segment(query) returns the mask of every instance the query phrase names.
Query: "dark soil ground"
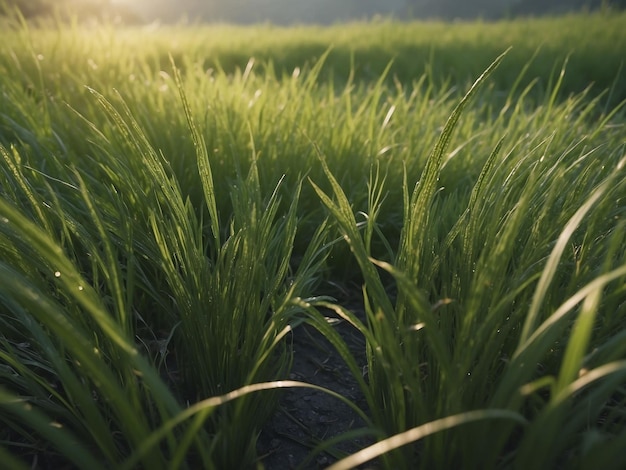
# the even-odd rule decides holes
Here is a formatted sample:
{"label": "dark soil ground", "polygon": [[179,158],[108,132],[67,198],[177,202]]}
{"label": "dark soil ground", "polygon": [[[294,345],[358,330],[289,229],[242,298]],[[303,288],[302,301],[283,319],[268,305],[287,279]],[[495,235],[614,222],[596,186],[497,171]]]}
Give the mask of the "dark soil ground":
{"label": "dark soil ground", "polygon": [[[282,470],[299,468],[304,470],[325,468],[342,457],[357,451],[374,442],[366,438],[348,439],[331,450],[311,456],[312,451],[319,442],[352,430],[363,428],[365,424],[350,407],[328,394],[308,389],[287,389],[281,398],[278,410],[262,430],[257,447],[262,463],[266,470]],[[345,363],[329,342],[311,326],[303,325],[293,331],[293,363],[290,379],[322,386],[334,391],[349,399],[366,412],[367,408],[357,384]],[[366,363],[364,341],[352,327],[344,322],[335,326],[363,368]]]}

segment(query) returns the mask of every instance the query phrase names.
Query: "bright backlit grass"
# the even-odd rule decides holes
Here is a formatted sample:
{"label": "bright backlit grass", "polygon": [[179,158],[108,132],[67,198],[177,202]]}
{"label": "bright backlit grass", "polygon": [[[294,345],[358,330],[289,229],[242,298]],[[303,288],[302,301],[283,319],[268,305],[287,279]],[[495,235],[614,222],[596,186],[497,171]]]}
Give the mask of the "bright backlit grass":
{"label": "bright backlit grass", "polygon": [[[32,30],[23,24],[0,32],[0,380],[1,454],[31,465],[34,458],[85,468],[198,468],[239,468],[256,464],[255,439],[276,404],[275,388],[306,385],[289,382],[289,331],[306,321],[320,330],[342,354],[364,394],[369,409],[359,411],[377,444],[336,465],[345,469],[378,456],[385,468],[529,468],[552,467],[617,468],[626,437],[623,417],[626,346],[626,199],[624,114],[618,103],[626,94],[619,61],[625,56],[624,14],[485,24],[356,24],[328,29],[218,26],[119,31],[111,27]],[[364,371],[322,313],[328,307],[364,336],[368,361]],[[361,285],[364,317],[332,301],[328,281],[346,286]]]}

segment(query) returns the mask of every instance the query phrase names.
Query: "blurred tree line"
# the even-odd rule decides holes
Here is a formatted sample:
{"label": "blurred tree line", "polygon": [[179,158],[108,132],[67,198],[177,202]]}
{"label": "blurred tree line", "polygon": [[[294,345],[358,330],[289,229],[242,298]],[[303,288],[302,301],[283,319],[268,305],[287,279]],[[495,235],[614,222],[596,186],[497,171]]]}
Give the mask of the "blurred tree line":
{"label": "blurred tree line", "polygon": [[607,8],[626,9],[626,0],[553,0],[549,2],[542,0],[521,0],[514,5],[511,9],[512,15],[539,15],[549,13],[556,13],[576,10],[580,11],[583,10],[597,10],[603,8]]}
{"label": "blurred tree line", "polygon": [[423,17],[434,17],[447,19],[462,18],[483,18],[492,19],[515,16],[535,16],[580,11],[591,11],[603,8],[613,8],[622,9],[626,8],[626,0],[475,0],[471,1],[461,0],[407,0],[407,9],[412,16]]}

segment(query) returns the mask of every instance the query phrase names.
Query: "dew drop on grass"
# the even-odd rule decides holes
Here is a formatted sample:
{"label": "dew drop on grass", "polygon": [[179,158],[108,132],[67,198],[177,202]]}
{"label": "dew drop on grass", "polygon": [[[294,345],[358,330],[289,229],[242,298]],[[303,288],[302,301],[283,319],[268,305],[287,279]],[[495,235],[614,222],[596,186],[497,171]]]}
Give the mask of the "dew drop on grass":
{"label": "dew drop on grass", "polygon": [[82,285],[79,285],[78,288],[79,291],[83,291],[84,289]]}
{"label": "dew drop on grass", "polygon": [[9,219],[5,217],[2,217],[1,219],[0,217],[0,221],[3,223],[9,223]]}
{"label": "dew drop on grass", "polygon": [[59,271],[55,271],[54,275],[56,278],[60,278],[61,276],[61,272]]}

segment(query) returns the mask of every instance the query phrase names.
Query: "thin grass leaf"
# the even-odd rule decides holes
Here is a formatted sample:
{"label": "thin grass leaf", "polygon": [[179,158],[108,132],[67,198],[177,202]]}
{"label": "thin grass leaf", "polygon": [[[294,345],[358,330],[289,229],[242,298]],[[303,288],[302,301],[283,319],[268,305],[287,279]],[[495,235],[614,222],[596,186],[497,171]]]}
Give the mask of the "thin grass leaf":
{"label": "thin grass leaf", "polygon": [[341,451],[337,451],[333,447],[344,442],[353,442],[359,439],[377,437],[382,437],[380,433],[378,433],[370,427],[366,428],[354,429],[333,437],[325,439],[315,446],[303,461],[296,468],[296,470],[304,470],[310,467],[314,459],[320,454],[324,452],[328,453],[339,460],[348,457],[348,453]]}
{"label": "thin grass leaf", "polygon": [[30,206],[34,210],[37,217],[47,232],[52,232],[51,224],[42,209],[42,202],[32,189],[31,184],[24,175],[21,170],[23,166],[21,163],[19,154],[16,148],[12,149],[12,156],[6,148],[0,143],[0,155],[2,155],[4,162],[8,167],[17,183],[29,202]]}
{"label": "thin grass leaf", "polygon": [[[69,431],[49,417],[41,413],[22,398],[15,396],[0,386],[0,407],[5,411],[15,415],[24,423],[28,425],[39,433],[42,437],[50,442],[72,462],[79,468],[88,468],[96,470],[105,468],[97,457],[91,454],[89,450]],[[9,458],[8,460],[3,460],[3,465],[9,464],[13,459]],[[20,468],[20,465],[13,467],[12,464],[10,468]]]}
{"label": "thin grass leaf", "polygon": [[6,450],[4,446],[0,446],[0,459],[7,467],[13,470],[28,470],[32,468],[23,462],[14,457],[8,450]]}
{"label": "thin grass leaf", "polygon": [[170,62],[174,72],[175,81],[182,103],[194,144],[198,169],[204,192],[205,202],[209,211],[209,215],[211,219],[211,230],[216,248],[220,246],[219,216],[217,206],[214,181],[211,166],[205,141],[202,135],[198,130],[196,125],[185,93],[181,76],[172,56],[170,54]]}
{"label": "thin grass leaf", "polygon": [[[365,382],[361,368],[358,365],[353,354],[349,349],[345,342],[337,332],[328,322],[326,318],[321,316],[317,311],[311,309],[311,305],[301,301],[301,307],[310,314],[305,321],[310,325],[317,329],[326,338],[339,354],[346,364],[365,396],[366,402],[370,405],[374,403],[371,393]],[[359,416],[364,420],[365,423],[370,423],[370,419],[360,411]],[[327,306],[327,302],[321,302],[318,306]],[[330,308],[334,308],[331,303]],[[336,312],[338,307],[334,307]]]}
{"label": "thin grass leaf", "polygon": [[521,385],[528,381],[537,364],[545,353],[554,343],[561,334],[566,325],[563,324],[564,320],[573,309],[588,296],[593,294],[611,282],[626,275],[626,265],[623,266],[596,278],[569,298],[547,319],[535,330],[533,334],[524,344],[519,346],[509,364],[505,373],[501,379],[496,392],[492,401],[492,406],[504,406],[508,403],[512,405],[518,398],[517,391]]}
{"label": "thin grass leaf", "polygon": [[[61,334],[49,325],[62,309],[50,299],[46,299],[42,293],[28,287],[28,281],[12,270],[0,264],[0,280],[7,274],[18,285],[16,289],[9,281],[3,284],[11,289],[11,296],[7,299],[7,291],[2,292],[3,302],[16,318],[25,328],[30,337],[36,342],[41,359],[50,363],[54,377],[64,386],[63,392],[56,391],[61,397],[55,402],[62,406],[66,406],[68,413],[74,415],[70,421],[75,425],[87,427],[86,431],[90,437],[95,442],[102,456],[110,461],[116,461],[116,446],[109,428],[109,418],[103,415],[96,402],[91,395],[92,390],[84,377],[72,370],[67,360],[67,348],[58,347],[50,336],[50,331],[55,331],[55,338],[75,343],[84,342],[84,338],[73,336],[65,324]],[[29,312],[40,312],[47,321],[42,325],[33,318]],[[26,378],[33,374],[33,371],[24,371],[25,365],[21,364],[15,370]],[[37,395],[35,389],[30,389],[30,396],[51,399],[56,394]],[[32,299],[30,303],[19,298],[24,291]],[[94,350],[93,346],[88,349]]]}
{"label": "thin grass leaf", "polygon": [[569,339],[557,380],[554,389],[554,393],[558,393],[571,383],[579,374],[582,368],[583,358],[587,353],[599,307],[602,295],[601,289],[597,289],[586,297],[582,304],[580,313],[571,333]]}
{"label": "thin grass leaf", "polygon": [[226,394],[205,399],[190,406],[163,424],[149,435],[134,452],[132,456],[119,466],[120,470],[132,470],[144,458],[145,454],[150,452],[169,434],[179,425],[201,413],[203,419],[207,419],[215,409],[231,401],[236,400],[257,392],[275,390],[285,388],[305,388],[325,393],[343,402],[366,419],[361,410],[344,396],[326,388],[298,381],[287,380],[253,384],[242,387]]}
{"label": "thin grass leaf", "polygon": [[[371,259],[371,262],[390,273],[394,278],[398,284],[400,290],[414,311],[417,312],[419,318],[424,324],[424,333],[427,337],[430,344],[439,363],[440,371],[442,377],[442,381],[450,380],[453,378],[452,369],[452,362],[446,339],[441,334],[438,330],[437,322],[434,317],[432,308],[423,294],[410,279],[409,277],[388,263]],[[454,390],[454,385],[445,383],[444,387],[449,387]]]}
{"label": "thin grass leaf", "polygon": [[[535,468],[543,465],[554,466],[560,454],[566,451],[566,445],[571,443],[574,435],[580,433],[580,426],[587,427],[588,421],[594,410],[584,404],[577,411],[571,404],[573,398],[587,388],[593,385],[599,389],[594,392],[606,400],[626,378],[626,361],[616,361],[589,371],[554,395],[538,417],[534,419],[520,447],[517,461],[521,468]],[[598,403],[598,399],[589,399],[590,403]]]}
{"label": "thin grass leaf", "polygon": [[338,201],[337,203],[333,202],[315,183],[311,181],[313,188],[321,200],[338,222],[351,249],[362,271],[366,284],[374,299],[382,309],[385,314],[392,315],[393,308],[388,298],[378,274],[369,260],[369,256],[364,243],[358,231],[358,226],[345,193],[331,172],[321,153],[318,153],[323,170],[333,190],[333,194]]}
{"label": "thin grass leaf", "polygon": [[607,439],[600,443],[596,443],[591,449],[584,453],[581,459],[580,468],[583,470],[594,470],[600,468],[604,470],[621,470],[623,466],[623,449],[626,448],[626,432],[622,432],[620,435]]}
{"label": "thin grass leaf", "polygon": [[77,171],[76,175],[80,189],[81,194],[91,217],[91,221],[97,229],[100,240],[100,246],[104,249],[105,259],[105,263],[108,268],[105,274],[108,278],[110,292],[114,299],[114,304],[119,324],[127,334],[132,334],[132,319],[125,301],[125,290],[122,281],[122,275],[117,257],[114,253],[114,249],[112,244],[110,235],[106,230],[102,221],[102,217],[93,201],[88,189],[83,180]]}
{"label": "thin grass leaf", "polygon": [[405,216],[396,263],[399,269],[406,272],[409,276],[416,279],[421,268],[422,254],[425,244],[426,231],[424,229],[428,223],[428,216],[442,165],[444,156],[454,130],[464,110],[470,101],[487,79],[499,65],[509,50],[507,50],[495,59],[474,83],[470,89],[456,106],[449,117],[430,155],[410,198],[408,210],[405,206]]}
{"label": "thin grass leaf", "polygon": [[459,414],[436,420],[413,428],[379,442],[353,454],[352,455],[333,464],[326,470],[349,470],[398,448],[417,441],[434,434],[472,422],[484,420],[510,420],[522,425],[527,424],[527,421],[518,413],[507,410],[488,409],[486,410],[477,410]]}
{"label": "thin grass leaf", "polygon": [[[180,408],[152,366],[140,356],[121,328],[103,306],[93,289],[82,277],[56,244],[38,228],[0,198],[0,212],[2,219],[1,233],[17,234],[29,244],[36,253],[57,270],[51,277],[71,299],[83,308],[85,313],[97,324],[110,342],[120,349],[108,352],[112,357],[122,358],[120,371],[113,368],[120,364],[105,364],[103,354],[92,342],[93,333],[87,333],[68,316],[60,305],[42,293],[35,290],[12,270],[0,264],[0,275],[4,292],[9,293],[12,299],[34,315],[65,345],[66,349],[81,366],[83,371],[107,399],[118,422],[124,428],[125,437],[135,443],[140,441],[150,427],[145,418],[139,419],[134,412],[133,404],[123,385],[119,383],[116,374],[126,375],[131,374],[134,380],[137,372],[153,391],[162,411],[177,412]],[[154,464],[163,457],[156,452],[146,457]],[[96,412],[88,421],[96,426]],[[77,390],[88,398],[84,390]],[[67,385],[72,384],[66,375]],[[55,352],[50,352],[51,357],[55,358]],[[134,394],[130,388],[130,397]],[[88,412],[89,406],[83,409]],[[130,370],[134,366],[136,371]]]}
{"label": "thin grass leaf", "polygon": [[549,98],[547,104],[548,114],[553,108],[557,100],[558,95],[561,90],[562,84],[565,76],[565,72],[569,61],[570,56],[568,55],[565,59],[561,68],[560,67],[559,75],[556,82],[550,89],[552,90]]}
{"label": "thin grass leaf", "polygon": [[517,355],[523,345],[535,331],[535,326],[539,318],[541,306],[545,298],[551,283],[555,275],[560,260],[564,252],[568,245],[569,240],[576,229],[582,222],[586,215],[611,187],[612,177],[601,183],[580,208],[576,212],[567,223],[560,235],[555,246],[552,251],[543,271],[534,294],[533,299],[524,323],[520,337]]}

